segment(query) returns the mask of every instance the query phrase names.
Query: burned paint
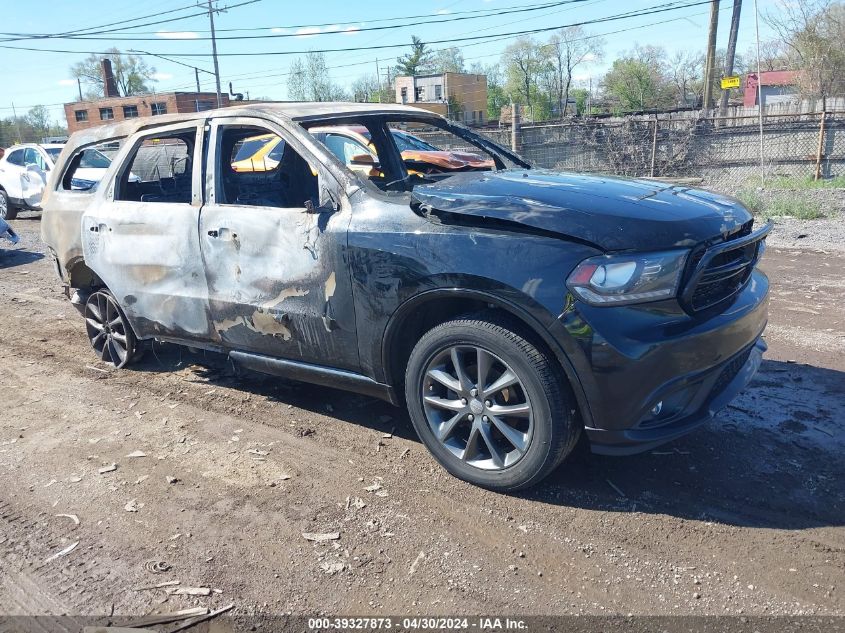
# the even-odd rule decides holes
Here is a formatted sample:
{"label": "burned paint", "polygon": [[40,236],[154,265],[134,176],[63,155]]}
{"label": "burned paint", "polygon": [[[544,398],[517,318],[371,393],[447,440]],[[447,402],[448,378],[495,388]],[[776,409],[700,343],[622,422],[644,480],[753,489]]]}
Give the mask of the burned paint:
{"label": "burned paint", "polygon": [[304,297],[310,292],[306,289],[289,288],[281,291],[277,297],[259,306],[251,315],[232,318],[215,322],[215,329],[222,339],[226,339],[226,332],[237,326],[242,326],[258,334],[281,337],[285,342],[291,340],[292,334],[288,326],[291,318],[279,307],[283,302],[291,297]]}

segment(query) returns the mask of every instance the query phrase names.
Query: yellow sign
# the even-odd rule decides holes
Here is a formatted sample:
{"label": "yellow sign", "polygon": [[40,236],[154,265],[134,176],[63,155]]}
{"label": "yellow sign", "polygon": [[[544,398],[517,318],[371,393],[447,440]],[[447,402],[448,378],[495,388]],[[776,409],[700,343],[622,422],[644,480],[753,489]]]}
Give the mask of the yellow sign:
{"label": "yellow sign", "polygon": [[730,76],[721,78],[721,89],[726,90],[734,88],[739,88],[741,85],[741,80],[739,76]]}

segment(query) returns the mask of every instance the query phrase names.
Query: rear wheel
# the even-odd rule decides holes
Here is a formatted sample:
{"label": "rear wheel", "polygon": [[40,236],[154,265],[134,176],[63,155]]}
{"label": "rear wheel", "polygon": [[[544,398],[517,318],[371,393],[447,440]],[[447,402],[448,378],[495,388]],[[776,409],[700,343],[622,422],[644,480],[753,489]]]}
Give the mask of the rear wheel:
{"label": "rear wheel", "polygon": [[511,325],[482,317],[469,317],[441,324],[423,336],[412,351],[406,373],[406,399],[412,421],[420,437],[438,461],[452,474],[473,484],[501,491],[513,491],[536,484],[558,466],[576,444],[580,429],[571,412],[571,404],[562,385],[563,378],[555,363]]}
{"label": "rear wheel", "polygon": [[0,189],[0,219],[9,220],[15,219],[17,215],[17,210],[12,207],[7,194],[4,190]]}
{"label": "rear wheel", "polygon": [[138,343],[130,325],[113,296],[106,290],[99,290],[88,297],[84,311],[87,333],[92,347],[101,359],[117,368],[125,367],[138,356]]}

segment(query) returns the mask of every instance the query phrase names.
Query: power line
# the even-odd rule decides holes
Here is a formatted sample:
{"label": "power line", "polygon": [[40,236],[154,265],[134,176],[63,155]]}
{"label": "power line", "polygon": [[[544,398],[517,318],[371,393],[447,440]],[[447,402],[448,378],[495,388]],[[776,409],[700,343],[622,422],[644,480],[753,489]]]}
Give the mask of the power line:
{"label": "power line", "polygon": [[[25,36],[2,40],[1,41],[16,41],[36,39],[68,39],[73,40],[92,39],[108,39],[106,38],[83,38],[82,36],[106,34],[128,29],[133,28],[174,22],[190,18],[207,15],[209,11],[205,10],[198,13],[145,23],[124,29],[117,29],[98,31],[91,31],[82,33],[78,36],[69,37],[65,37],[61,34],[46,34],[34,36]],[[244,0],[246,1],[213,10],[216,12],[222,12],[231,9],[263,1],[261,0]],[[41,50],[39,49],[29,49],[18,47],[21,50]],[[12,33],[1,33],[7,35],[17,35]],[[5,47],[8,48],[17,48],[15,47]],[[104,53],[94,53],[97,54],[106,54]],[[154,15],[163,15],[160,13]],[[110,39],[118,39],[116,38],[107,38]],[[188,8],[195,8],[196,6]]]}
{"label": "power line", "polygon": [[[687,15],[647,23],[606,32],[587,35],[574,41],[579,41],[605,37],[688,19],[705,15],[700,12]],[[291,76],[290,72],[267,74],[247,73],[231,75],[230,79],[266,79]],[[358,66],[365,66],[373,63],[372,58],[364,61],[341,64],[327,67],[327,70],[334,70]],[[511,39],[518,36],[506,35],[494,40],[489,40],[465,45],[464,48]],[[181,84],[157,91],[157,93],[176,92],[193,87],[188,84]],[[501,53],[491,53],[483,55],[465,58],[467,61],[481,59],[501,55]],[[54,107],[63,106],[65,102],[48,104],[34,104],[48,107]],[[195,67],[173,60],[167,60],[192,68]],[[161,57],[160,55],[143,51],[144,54]],[[0,110],[9,110],[12,108],[0,106]],[[254,87],[262,87],[261,83]],[[30,105],[21,107],[34,107]],[[727,10],[729,6],[722,9]],[[707,4],[703,2],[698,4]]]}
{"label": "power line", "polygon": [[[503,33],[480,36],[471,36],[438,40],[430,40],[422,43],[429,44],[453,44],[459,42],[507,37],[513,37],[553,31],[558,29],[589,25],[649,15],[709,4],[711,0],[700,0],[675,7],[676,3],[669,3],[653,7],[649,10],[639,11],[633,11],[608,17],[560,25]],[[407,42],[383,45],[329,49],[314,49],[291,51],[263,51],[220,53],[219,56],[234,57],[240,57],[290,55],[298,55],[310,53],[332,53],[390,49],[407,47]],[[26,50],[39,52],[72,53],[109,54],[105,52],[98,52],[58,49],[47,49],[2,45],[0,48],[16,50]],[[163,55],[183,57],[208,57],[206,53],[157,53]],[[144,55],[144,51],[130,50],[129,52]],[[249,0],[254,2],[259,0]]]}
{"label": "power line", "polygon": [[[483,15],[477,15],[450,17],[444,17],[415,23],[413,27],[487,18],[519,13],[531,12],[571,4],[587,2],[589,0],[558,0],[558,1],[532,7],[521,7],[508,10],[501,10]],[[305,36],[312,37],[330,35],[348,35],[350,30],[343,30],[339,28],[335,30],[303,33],[277,33],[257,35],[221,36],[216,36],[216,40],[239,40],[280,39]],[[74,41],[160,41],[160,39],[153,39],[145,37],[87,37],[91,34],[75,35],[66,38],[62,37],[57,39],[70,39]],[[395,29],[408,28],[408,24],[400,24],[370,27],[352,27],[355,33],[373,31],[391,30]],[[192,41],[210,40],[212,37],[191,37]],[[309,27],[286,27],[290,29],[297,28],[304,29],[321,27],[316,25]],[[327,26],[338,26],[335,24]]]}
{"label": "power line", "polygon": [[[690,18],[705,15],[704,13],[695,13],[689,15],[657,21],[602,33],[588,35],[571,41],[582,41],[604,37],[674,22],[686,20]],[[269,74],[251,73],[230,76],[231,79],[264,79],[290,76],[292,72],[282,72]],[[373,63],[372,58],[365,61],[354,62],[331,66],[327,66],[327,70],[333,70],[351,67],[368,65]],[[478,56],[465,58],[465,62],[489,57],[500,56],[502,52],[496,52]],[[493,40],[489,40],[485,42],[479,42],[466,45],[462,48],[511,39],[515,36],[508,36]],[[172,87],[169,90],[176,90],[189,87],[188,85]],[[263,87],[261,84],[251,87]]]}

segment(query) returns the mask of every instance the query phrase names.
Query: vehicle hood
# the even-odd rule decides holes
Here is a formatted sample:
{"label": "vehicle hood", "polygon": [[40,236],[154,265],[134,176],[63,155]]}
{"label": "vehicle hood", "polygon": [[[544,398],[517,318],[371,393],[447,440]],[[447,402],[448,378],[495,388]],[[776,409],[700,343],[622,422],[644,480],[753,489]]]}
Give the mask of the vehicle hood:
{"label": "vehicle hood", "polygon": [[470,169],[493,169],[495,165],[494,161],[483,157],[477,154],[465,152],[447,151],[403,150],[401,154],[404,161],[414,161],[433,165],[451,170]]}
{"label": "vehicle hood", "polygon": [[514,169],[494,172],[466,172],[453,175],[436,183],[416,186],[412,194],[412,204],[419,204],[425,213],[445,212],[477,220],[480,226],[487,220],[514,223],[590,243],[605,251],[626,250],[654,250],[689,247],[709,239],[727,236],[737,231],[753,217],[740,202],[725,196],[681,186],[653,181],[537,170]]}

